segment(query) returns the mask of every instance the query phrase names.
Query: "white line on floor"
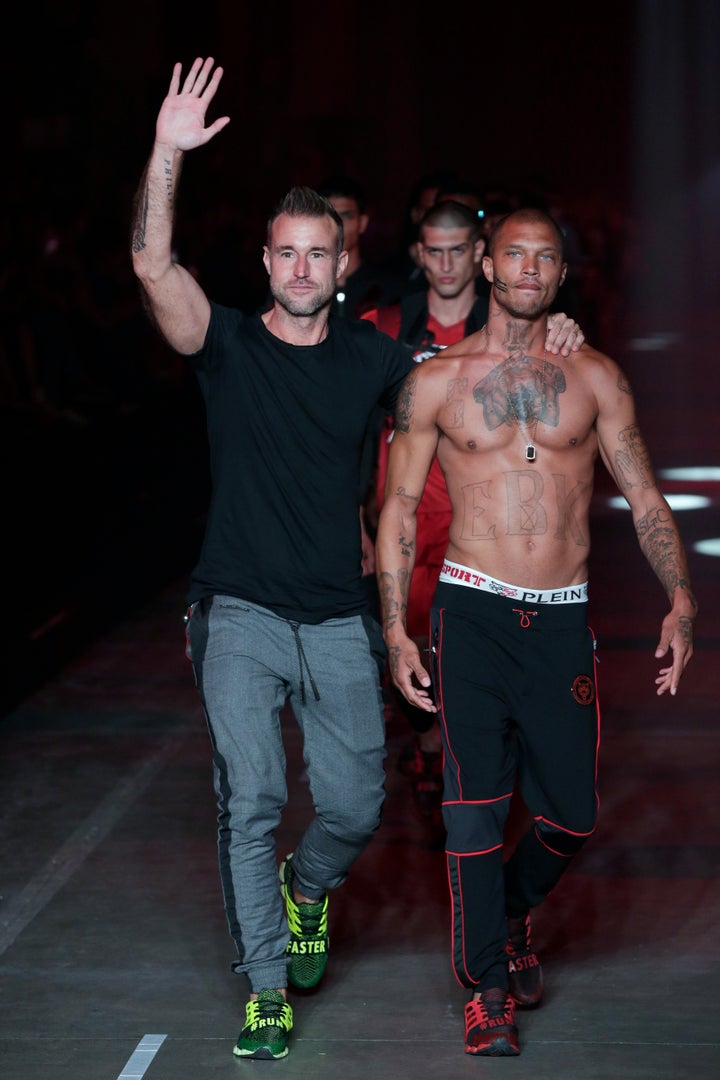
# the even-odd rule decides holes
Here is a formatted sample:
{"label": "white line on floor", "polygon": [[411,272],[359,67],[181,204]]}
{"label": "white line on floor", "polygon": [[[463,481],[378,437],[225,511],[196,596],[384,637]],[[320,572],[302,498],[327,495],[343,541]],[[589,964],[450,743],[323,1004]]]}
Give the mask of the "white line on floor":
{"label": "white line on floor", "polygon": [[165,743],[155,755],[141,763],[135,771],[122,779],[109,794],[18,894],[3,909],[0,927],[0,956],[14,942],[17,937],[76,871],[180,747],[183,738],[176,738]]}
{"label": "white line on floor", "polygon": [[146,1034],[140,1041],[135,1050],[131,1055],[119,1076],[116,1080],[138,1080],[142,1077],[167,1036],[163,1034]]}

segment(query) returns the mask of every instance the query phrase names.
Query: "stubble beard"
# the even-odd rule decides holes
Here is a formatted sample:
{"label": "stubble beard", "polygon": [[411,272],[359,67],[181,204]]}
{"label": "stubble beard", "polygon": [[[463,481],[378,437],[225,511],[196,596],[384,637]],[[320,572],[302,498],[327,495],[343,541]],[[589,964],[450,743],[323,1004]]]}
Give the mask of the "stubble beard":
{"label": "stubble beard", "polygon": [[281,286],[274,286],[271,281],[270,290],[275,301],[289,314],[296,317],[312,317],[329,306],[334,294],[334,286],[329,286],[319,289],[303,298],[295,297],[290,294]]}
{"label": "stubble beard", "polygon": [[557,289],[539,293],[532,296],[528,295],[523,306],[514,303],[505,292],[495,293],[496,298],[501,307],[513,318],[533,320],[548,312],[554,300]]}

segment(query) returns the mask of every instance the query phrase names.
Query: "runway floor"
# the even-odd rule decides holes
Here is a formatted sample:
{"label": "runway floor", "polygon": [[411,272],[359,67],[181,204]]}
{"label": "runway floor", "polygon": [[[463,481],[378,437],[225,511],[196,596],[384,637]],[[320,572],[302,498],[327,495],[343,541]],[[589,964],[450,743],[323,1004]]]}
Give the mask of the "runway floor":
{"label": "runway floor", "polygon": [[[434,848],[411,803],[409,781],[396,767],[410,734],[394,717],[388,724],[387,796],[383,826],[331,903],[331,960],[321,988],[291,997],[296,1016],[289,1057],[280,1063],[240,1062],[231,1056],[246,998],[245,980],[230,973],[234,953],[226,929],[216,865],[214,800],[207,735],[182,645],[182,580],[165,588],[87,647],[2,719],[2,893],[0,899],[0,1074],[4,1080],[217,1080],[259,1070],[307,1080],[512,1075],[537,1080],[702,1080],[720,1076],[720,881],[720,739],[717,722],[720,679],[715,612],[720,601],[715,560],[692,556],[695,586],[707,616],[699,627],[696,652],[676,698],[656,698],[654,650],[665,601],[638,552],[628,516],[598,507],[591,598],[599,647],[603,730],[600,765],[601,814],[597,832],[534,918],[535,942],[545,967],[546,997],[539,1010],[519,1014],[521,1058],[476,1060],[463,1054],[463,1008],[467,997],[450,972],[448,904],[443,850]],[[291,779],[290,798],[278,841],[279,856],[291,850],[310,809],[297,730],[289,713],[285,725]],[[680,522],[689,539],[708,524],[688,517]]]}
{"label": "runway floor", "polygon": [[[9,639],[46,643],[43,654],[9,646],[6,684],[24,689],[2,714],[0,776],[0,1076],[5,1080],[219,1080],[260,1071],[306,1080],[498,1077],[568,1080],[712,1080],[720,1076],[720,738],[718,731],[720,578],[717,559],[694,545],[719,535],[720,480],[693,485],[707,505],[678,514],[700,607],[694,656],[676,698],[655,696],[655,650],[666,602],[637,545],[628,512],[610,507],[607,484],[600,481],[593,509],[590,609],[599,647],[603,732],[600,753],[599,828],[534,918],[534,938],[544,966],[546,994],[540,1009],[519,1015],[521,1057],[477,1060],[462,1053],[465,994],[451,975],[445,859],[414,812],[408,779],[396,769],[410,732],[395,716],[388,723],[387,796],[382,827],[343,887],[330,898],[331,960],[319,990],[291,996],[296,1020],[288,1059],[275,1063],[237,1061],[232,1054],[247,999],[244,979],[230,973],[234,952],[227,932],[216,863],[215,812],[208,738],[183,646],[183,574],[174,579],[173,560],[195,545],[180,498],[188,475],[161,460],[154,495],[109,519],[114,546],[95,550],[94,577],[80,580],[40,617],[43,633],[33,630],[30,575],[42,567],[31,553],[27,573],[12,577],[4,630]],[[630,357],[656,467],[717,461],[717,432],[703,422],[706,340],[695,332],[696,357],[685,347]],[[298,733],[290,713],[284,718],[291,794],[278,838],[278,857],[292,849],[310,811]],[[150,483],[145,450],[109,460],[130,496]],[[37,519],[49,556],[58,549],[60,515]],[[19,521],[34,522],[31,485]],[[667,479],[665,493],[688,491],[681,480]],[[85,627],[87,640],[65,633],[69,625]],[[34,594],[48,603],[51,595],[45,586]]]}

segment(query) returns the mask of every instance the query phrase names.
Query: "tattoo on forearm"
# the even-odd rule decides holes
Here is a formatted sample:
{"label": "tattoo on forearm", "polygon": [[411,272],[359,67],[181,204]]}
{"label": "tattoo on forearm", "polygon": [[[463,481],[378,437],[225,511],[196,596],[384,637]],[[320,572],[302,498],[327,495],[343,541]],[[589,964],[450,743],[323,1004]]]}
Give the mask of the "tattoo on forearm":
{"label": "tattoo on forearm", "polygon": [[398,569],[397,578],[400,595],[400,610],[402,614],[407,611],[407,599],[408,599],[411,576],[407,569]]}
{"label": "tattoo on forearm", "polygon": [[398,671],[399,666],[400,650],[399,646],[393,646],[388,649],[388,663],[391,675],[394,679]]}
{"label": "tattoo on forearm", "polygon": [[397,575],[397,580],[387,571],[381,572],[378,576],[378,586],[381,606],[383,630],[385,632],[393,628],[400,618],[404,623],[407,613],[407,600],[410,583],[410,573],[402,568]]}
{"label": "tattoo on forearm", "polygon": [[170,159],[166,159],[164,171],[166,187],[166,193],[169,207],[173,210],[174,204],[174,179],[172,169],[172,164]]}
{"label": "tattoo on forearm", "polygon": [[662,507],[656,507],[636,522],[636,530],[643,553],[670,598],[677,587],[688,588],[683,574],[678,537],[670,511]]}
{"label": "tattoo on forearm", "polygon": [[380,598],[384,629],[388,629],[393,627],[397,620],[399,612],[399,605],[394,594],[394,581],[392,575],[386,572],[382,572],[378,577],[378,585]]}
{"label": "tattoo on forearm", "polygon": [[410,493],[402,486],[401,486],[396,489],[396,494],[401,497],[406,498],[416,503],[419,503],[422,493],[418,495],[414,495]]}
{"label": "tattoo on forearm", "polygon": [[134,231],[132,238],[132,249],[133,253],[141,252],[146,246],[146,234],[148,207],[149,193],[147,184],[145,184],[143,191],[143,197],[136,214]]}
{"label": "tattoo on forearm", "polygon": [[417,378],[417,371],[411,371],[403,384],[396,404],[395,425],[396,430],[406,433],[410,430],[413,412],[415,391]]}
{"label": "tattoo on forearm", "polygon": [[635,487],[650,488],[655,486],[647,448],[637,425],[633,425],[619,432],[618,438],[621,448],[615,451],[614,459],[618,482],[622,490],[629,490]]}
{"label": "tattoo on forearm", "polygon": [[413,554],[415,549],[415,541],[412,539],[409,540],[401,534],[398,538],[398,541],[400,549],[400,553],[405,556],[409,556]]}
{"label": "tattoo on forearm", "polygon": [[669,531],[671,519],[670,512],[665,510],[664,507],[656,507],[637,521],[636,530],[642,544],[644,543],[651,533],[658,528],[666,527]]}

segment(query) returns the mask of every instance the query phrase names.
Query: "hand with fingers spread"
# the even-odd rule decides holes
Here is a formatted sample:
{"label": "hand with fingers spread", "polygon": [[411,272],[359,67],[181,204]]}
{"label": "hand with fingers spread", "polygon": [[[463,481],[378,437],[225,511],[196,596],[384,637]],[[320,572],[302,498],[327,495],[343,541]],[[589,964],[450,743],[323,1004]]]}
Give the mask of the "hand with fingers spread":
{"label": "hand with fingers spread", "polygon": [[181,87],[182,63],[175,64],[168,94],[162,104],[156,123],[156,138],[158,143],[170,146],[177,150],[186,151],[204,145],[230,122],[230,116],[220,117],[206,128],[205,123],[206,112],[214,97],[223,75],[223,67],[216,67],[213,72],[214,58],[196,58]]}
{"label": "hand with fingers spread", "polygon": [[230,117],[223,116],[206,126],[206,112],[214,97],[223,75],[222,67],[214,68],[214,58],[195,60],[181,86],[182,64],[175,64],[168,92],[162,103],[156,120],[154,144],[135,199],[132,239],[132,254],[134,270],[142,286],[155,325],[171,347],[182,354],[192,354],[200,348],[205,338],[210,316],[210,303],[193,275],[174,258],[173,235],[176,202],[184,155],[188,151],[205,144],[229,123]]}

